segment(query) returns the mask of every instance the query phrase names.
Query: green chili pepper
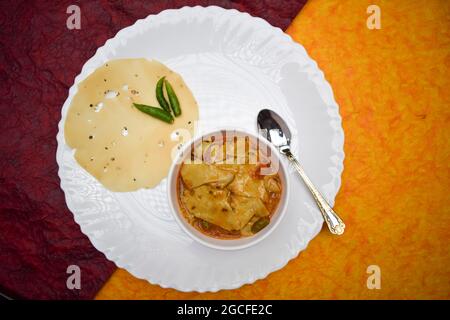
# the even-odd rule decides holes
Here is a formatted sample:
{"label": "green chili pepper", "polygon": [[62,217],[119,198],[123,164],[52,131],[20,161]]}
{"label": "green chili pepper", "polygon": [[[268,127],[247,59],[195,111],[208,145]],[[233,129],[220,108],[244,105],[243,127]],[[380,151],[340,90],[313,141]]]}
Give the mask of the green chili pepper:
{"label": "green chili pepper", "polygon": [[181,111],[179,101],[172,87],[168,81],[164,79],[167,95],[168,96],[171,108],[175,116],[178,117],[181,113]]}
{"label": "green chili pepper", "polygon": [[201,220],[200,223],[201,227],[205,230],[207,230],[211,227],[210,226],[209,222],[205,221],[206,220]]}
{"label": "green chili pepper", "polygon": [[136,108],[142,112],[147,114],[158,119],[170,124],[174,122],[174,119],[171,114],[164,110],[160,108],[155,107],[146,105],[133,103],[133,104]]}
{"label": "green chili pepper", "polygon": [[169,104],[165,98],[163,92],[163,87],[165,79],[165,77],[163,77],[157,82],[156,91],[156,97],[160,106],[166,111],[169,113],[171,112]]}
{"label": "green chili pepper", "polygon": [[251,229],[254,234],[260,231],[266,227],[270,222],[270,219],[266,217],[262,217],[253,224]]}

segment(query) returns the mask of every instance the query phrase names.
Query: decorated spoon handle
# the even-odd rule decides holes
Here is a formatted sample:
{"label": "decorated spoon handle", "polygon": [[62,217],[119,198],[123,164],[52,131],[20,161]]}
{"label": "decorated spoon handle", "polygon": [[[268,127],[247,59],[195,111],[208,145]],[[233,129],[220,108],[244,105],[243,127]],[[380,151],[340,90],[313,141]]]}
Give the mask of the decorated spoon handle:
{"label": "decorated spoon handle", "polygon": [[301,177],[313,196],[317,204],[328,227],[331,233],[338,235],[344,234],[345,225],[338,215],[334,211],[318,190],[316,188],[306,174],[300,164],[288,148],[280,151],[284,153],[293,165]]}

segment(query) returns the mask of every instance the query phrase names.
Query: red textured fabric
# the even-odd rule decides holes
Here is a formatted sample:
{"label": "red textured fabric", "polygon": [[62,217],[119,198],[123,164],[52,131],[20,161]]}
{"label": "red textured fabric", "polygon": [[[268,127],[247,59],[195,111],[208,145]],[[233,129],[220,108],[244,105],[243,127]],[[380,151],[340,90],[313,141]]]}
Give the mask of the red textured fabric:
{"label": "red textured fabric", "polygon": [[[234,8],[266,19],[274,26],[286,28],[307,0],[225,1],[84,1],[16,1],[0,1],[0,199],[0,292],[18,298],[47,299],[91,299],[116,267],[93,247],[86,236],[82,234],[66,206],[63,193],[59,186],[58,169],[55,158],[57,126],[60,119],[60,111],[75,77],[80,71],[83,65],[107,39],[112,37],[121,29],[148,15],[169,8],[177,8],[187,5],[217,5],[227,8]],[[81,268],[81,290],[69,290],[66,286],[66,268],[73,263]],[[67,7],[76,3],[81,9],[81,30],[70,30],[66,29]]]}

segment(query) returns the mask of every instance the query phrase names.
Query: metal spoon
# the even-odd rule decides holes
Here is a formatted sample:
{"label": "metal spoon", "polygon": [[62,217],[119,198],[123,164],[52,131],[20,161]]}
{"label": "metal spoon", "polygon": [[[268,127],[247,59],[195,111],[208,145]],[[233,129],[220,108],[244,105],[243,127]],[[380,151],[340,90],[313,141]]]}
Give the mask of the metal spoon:
{"label": "metal spoon", "polygon": [[295,168],[301,177],[313,196],[331,233],[338,235],[344,234],[345,225],[338,215],[333,210],[308,177],[300,164],[291,152],[290,147],[291,134],[289,128],[281,117],[273,111],[268,109],[264,109],[259,112],[257,120],[259,133],[279,149],[280,152],[285,155]]}

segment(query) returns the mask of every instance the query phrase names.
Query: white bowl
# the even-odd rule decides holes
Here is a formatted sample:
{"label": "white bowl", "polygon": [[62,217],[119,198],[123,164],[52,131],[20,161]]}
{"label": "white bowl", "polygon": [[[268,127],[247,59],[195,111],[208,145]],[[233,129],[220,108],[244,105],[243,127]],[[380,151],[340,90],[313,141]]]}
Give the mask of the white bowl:
{"label": "white bowl", "polygon": [[[168,193],[169,205],[176,221],[181,228],[193,239],[199,243],[211,248],[225,250],[235,250],[247,248],[260,242],[271,234],[273,230],[277,227],[284,215],[287,207],[287,199],[289,199],[289,193],[290,187],[288,169],[284,161],[281,160],[279,151],[265,139],[241,130],[236,130],[224,129],[211,132],[191,141],[185,145],[170,168],[168,178],[167,189]],[[259,141],[260,145],[271,150],[271,161],[278,163],[278,171],[282,186],[282,192],[279,204],[271,218],[269,225],[255,235],[236,239],[220,239],[211,237],[204,234],[191,225],[183,216],[180,207],[178,199],[177,180],[182,163],[191,155],[191,146],[201,143],[202,139],[209,136],[221,134],[223,131],[241,136],[246,136]]]}

